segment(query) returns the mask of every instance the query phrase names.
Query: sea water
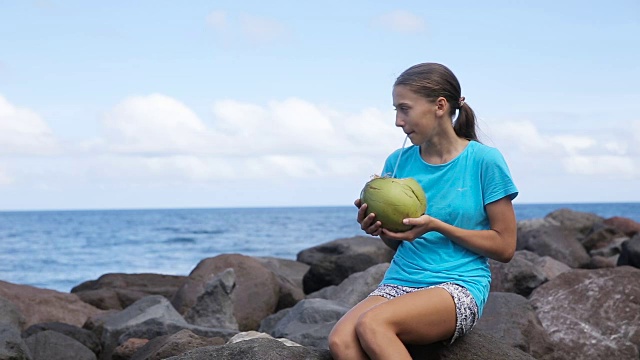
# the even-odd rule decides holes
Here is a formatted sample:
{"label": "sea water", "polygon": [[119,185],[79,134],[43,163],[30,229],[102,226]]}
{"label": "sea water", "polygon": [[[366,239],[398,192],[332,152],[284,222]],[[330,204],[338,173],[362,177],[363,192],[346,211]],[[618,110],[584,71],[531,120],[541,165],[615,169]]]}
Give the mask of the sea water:
{"label": "sea water", "polygon": [[[295,260],[298,253],[307,248],[337,239],[364,234],[356,220],[356,208],[352,206],[337,207],[198,209],[103,210],[81,211],[40,211],[0,212],[0,280],[18,284],[24,284],[66,292],[84,281],[93,280],[106,273],[154,273],[174,275],[187,275],[203,259],[226,253],[236,253],[252,256],[268,256]],[[562,208],[594,213],[603,217],[624,216],[640,222],[640,203],[601,203],[597,204],[514,204],[517,220],[541,218],[553,211]]]}

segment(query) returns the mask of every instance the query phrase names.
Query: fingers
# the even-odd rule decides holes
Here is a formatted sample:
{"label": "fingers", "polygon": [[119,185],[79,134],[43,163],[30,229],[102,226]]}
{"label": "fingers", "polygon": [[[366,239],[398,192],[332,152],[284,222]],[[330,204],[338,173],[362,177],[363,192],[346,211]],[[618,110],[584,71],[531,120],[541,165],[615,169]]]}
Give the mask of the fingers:
{"label": "fingers", "polygon": [[[360,206],[358,212],[357,220],[361,225],[361,229],[368,234],[374,236],[379,236],[382,232],[382,225],[380,221],[375,221],[375,213],[366,214],[367,204],[359,203]],[[356,200],[356,206],[358,206],[359,200]]]}

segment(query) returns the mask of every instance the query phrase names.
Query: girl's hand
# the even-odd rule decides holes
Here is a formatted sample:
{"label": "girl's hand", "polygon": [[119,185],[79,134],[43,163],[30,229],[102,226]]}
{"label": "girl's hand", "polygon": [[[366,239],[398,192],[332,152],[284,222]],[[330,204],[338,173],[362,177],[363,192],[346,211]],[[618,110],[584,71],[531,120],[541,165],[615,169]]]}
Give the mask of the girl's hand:
{"label": "girl's hand", "polygon": [[357,221],[361,225],[361,229],[370,235],[374,236],[378,236],[382,234],[381,222],[375,220],[375,214],[373,213],[366,215],[367,204],[363,204],[360,199],[355,199],[354,205],[358,208]]}
{"label": "girl's hand", "polygon": [[382,235],[389,239],[395,240],[399,240],[412,241],[418,238],[428,232],[432,231],[433,224],[437,220],[427,215],[423,215],[418,218],[408,218],[403,220],[403,224],[412,226],[412,228],[404,232],[392,232],[386,229],[382,229]]}

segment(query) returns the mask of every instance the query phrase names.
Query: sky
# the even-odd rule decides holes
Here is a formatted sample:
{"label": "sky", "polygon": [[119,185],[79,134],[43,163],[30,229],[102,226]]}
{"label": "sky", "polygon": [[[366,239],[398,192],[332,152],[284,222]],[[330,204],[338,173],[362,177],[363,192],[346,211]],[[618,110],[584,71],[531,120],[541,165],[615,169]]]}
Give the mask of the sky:
{"label": "sky", "polygon": [[466,101],[478,115],[480,141],[503,152],[520,193],[515,203],[640,202],[640,23],[640,1],[515,1],[254,1],[20,1],[0,0],[0,211],[35,210],[327,206],[350,206],[372,175],[379,174],[387,155],[403,145],[404,133],[396,127],[390,91],[397,76],[408,67],[421,62],[439,62],[449,67],[459,78]]}

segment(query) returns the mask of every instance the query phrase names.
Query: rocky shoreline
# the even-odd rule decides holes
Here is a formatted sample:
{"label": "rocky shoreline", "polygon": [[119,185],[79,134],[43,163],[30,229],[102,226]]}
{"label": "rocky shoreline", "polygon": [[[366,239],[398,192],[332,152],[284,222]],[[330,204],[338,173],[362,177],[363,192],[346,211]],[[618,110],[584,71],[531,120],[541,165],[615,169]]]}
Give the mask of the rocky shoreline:
{"label": "rocky shoreline", "polygon": [[[301,251],[296,261],[269,257],[251,257],[240,254],[226,254],[204,259],[186,277],[155,274],[106,274],[97,279],[79,284],[67,293],[0,281],[0,359],[100,359],[129,360],[164,359],[332,359],[327,347],[327,335],[337,320],[351,307],[366,296],[380,281],[394,253],[380,241],[364,236],[336,240]],[[474,330],[451,346],[437,345],[410,347],[414,359],[542,359],[549,360],[610,359],[640,359],[640,223],[624,217],[603,218],[593,214],[560,209],[543,218],[518,222],[518,242],[515,257],[507,265],[490,260],[492,272],[491,292],[483,316]]]}

